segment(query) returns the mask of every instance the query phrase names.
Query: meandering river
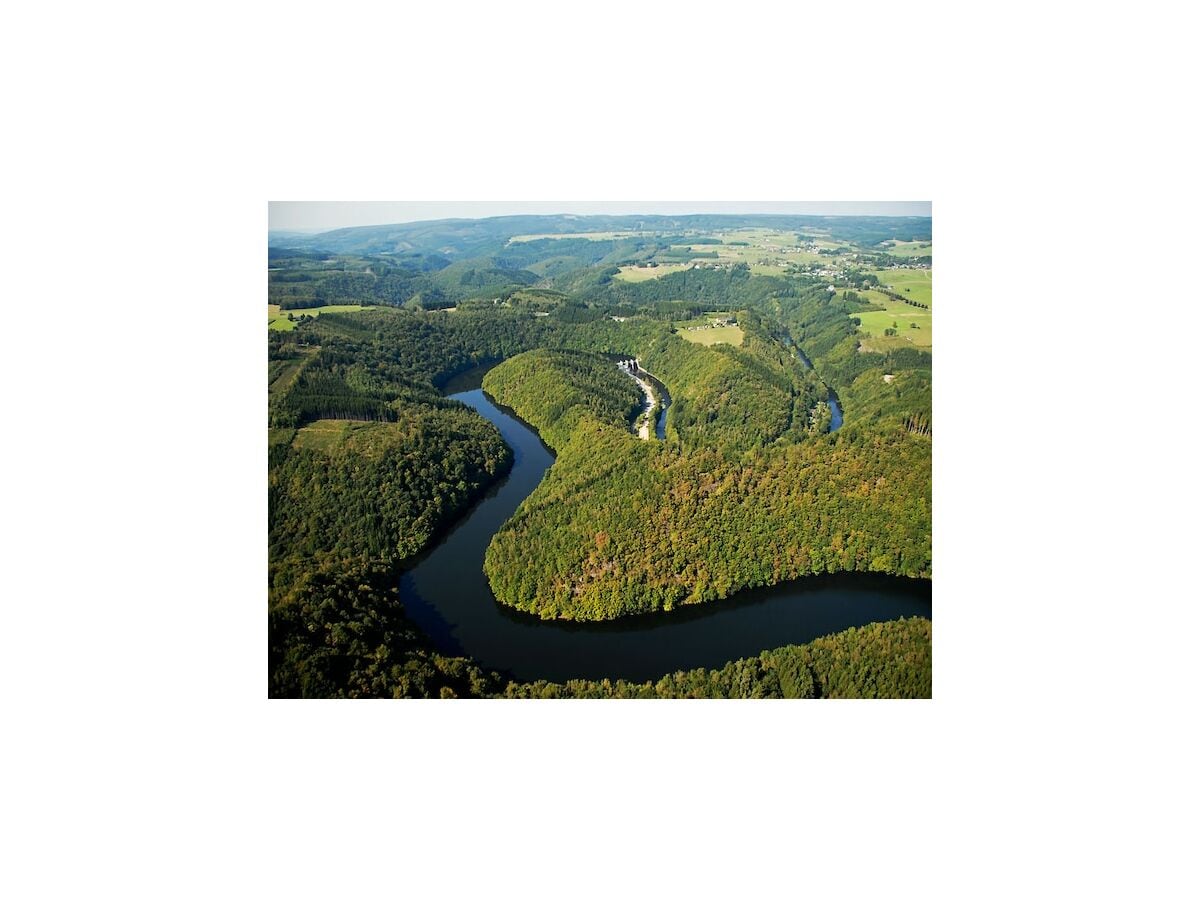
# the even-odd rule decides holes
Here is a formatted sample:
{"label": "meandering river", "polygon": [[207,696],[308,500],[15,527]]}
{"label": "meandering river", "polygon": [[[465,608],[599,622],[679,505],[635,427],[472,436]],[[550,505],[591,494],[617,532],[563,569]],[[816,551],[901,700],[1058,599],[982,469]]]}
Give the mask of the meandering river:
{"label": "meandering river", "polygon": [[764,589],[741,592],[728,600],[609,623],[546,622],[497,604],[483,572],[483,556],[490,539],[540,481],[555,457],[530,427],[486,396],[480,388],[465,390],[470,380],[449,385],[452,397],[466,403],[496,425],[515,455],[512,471],[480,500],[460,523],[401,577],[401,595],[409,616],[444,653],[471,656],[481,665],[523,680],[586,678],[654,679],[680,669],[717,666],[787,644],[799,644],[858,625],[916,615],[931,618],[930,582],[863,575],[827,576]]}

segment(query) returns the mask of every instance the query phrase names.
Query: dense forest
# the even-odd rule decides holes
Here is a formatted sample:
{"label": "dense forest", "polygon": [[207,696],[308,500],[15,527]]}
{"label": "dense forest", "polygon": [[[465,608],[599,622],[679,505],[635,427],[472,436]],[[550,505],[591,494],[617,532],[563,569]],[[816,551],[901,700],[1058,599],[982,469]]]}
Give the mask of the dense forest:
{"label": "dense forest", "polygon": [[536,418],[530,420],[546,443],[552,446],[560,446],[568,440],[576,425],[585,418],[621,430],[626,428],[640,407],[642,395],[633,381],[619,372],[611,359],[581,351],[534,350],[517,356],[487,374],[483,384],[488,393],[513,406],[519,405]]}
{"label": "dense forest", "polygon": [[[837,435],[756,450],[735,459],[712,447],[689,451],[645,442],[589,416],[579,416],[565,443],[558,426],[544,430],[559,456],[544,481],[493,539],[484,565],[498,600],[544,618],[606,619],[720,599],[744,588],[763,586],[806,575],[840,571],[870,571],[927,578],[931,571],[928,478],[922,467],[928,457],[917,439],[903,432]],[[547,415],[537,397],[505,392],[503,379],[489,377],[499,399],[535,425]]]}
{"label": "dense forest", "polygon": [[432,535],[511,465],[511,452],[493,426],[453,400],[434,403],[397,403],[392,406],[393,422],[328,421],[297,431],[288,443],[279,438],[269,447],[268,516],[270,561],[270,593],[273,604],[284,603],[307,572],[335,567],[349,559],[395,565],[423,549]]}
{"label": "dense forest", "polygon": [[744,348],[703,348],[667,334],[651,337],[642,363],[671,386],[673,399],[665,445],[640,443],[621,426],[619,415],[598,416],[575,390],[555,391],[553,386],[572,382],[558,357],[542,354],[519,355],[491,371],[483,386],[537,428],[559,457],[541,485],[493,539],[484,567],[499,601],[544,618],[605,619],[721,599],[737,591],[824,572],[869,571],[924,578],[931,576],[928,443],[901,429],[856,428],[825,436],[819,429],[811,373],[751,319]]}
{"label": "dense forest", "polygon": [[[668,256],[680,243],[719,248],[720,239],[684,233],[696,223],[675,222],[676,233],[631,233],[591,238],[538,238],[572,229],[529,230],[529,223],[425,223],[306,238],[270,251],[269,300],[291,308],[356,302],[376,309],[302,319],[292,331],[269,331],[269,598],[272,696],[929,696],[928,622],[871,626],[706,672],[680,673],[654,684],[521,685],[435,651],[407,620],[394,588],[401,571],[510,467],[512,454],[494,427],[463,405],[443,397],[440,388],[459,373],[488,364],[484,390],[535,426],[557,457],[543,481],[493,537],[484,568],[499,602],[544,618],[607,619],[717,600],[742,590],[824,572],[859,571],[931,577],[931,353],[914,349],[864,352],[855,315],[876,307],[855,292],[871,282],[851,263],[832,288],[826,275],[756,275],[744,264],[678,271],[641,281],[618,280],[617,265]],[[672,392],[665,440],[639,440],[629,427],[642,402],[638,388],[615,365],[616,356],[634,356]],[[736,315],[742,344],[706,346],[684,340],[672,324],[716,309]],[[927,223],[885,222],[842,225],[868,247],[884,239],[927,239]],[[830,391],[841,400],[846,423],[831,434]]]}

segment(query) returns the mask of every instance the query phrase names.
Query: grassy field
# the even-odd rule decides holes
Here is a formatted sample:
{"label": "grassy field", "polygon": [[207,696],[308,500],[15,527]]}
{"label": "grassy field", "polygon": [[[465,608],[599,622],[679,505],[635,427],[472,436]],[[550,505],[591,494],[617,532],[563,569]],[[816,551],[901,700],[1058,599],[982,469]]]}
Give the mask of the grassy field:
{"label": "grassy field", "polygon": [[[288,310],[297,317],[303,315],[318,315],[331,312],[352,312],[373,308],[359,305],[331,305],[304,309]],[[295,324],[287,318],[287,312],[283,312],[278,305],[268,304],[268,329],[287,331],[294,330]]]}
{"label": "grassy field", "polygon": [[323,419],[312,423],[297,430],[292,440],[292,446],[299,449],[327,451],[338,445],[353,433],[367,429],[396,427],[385,423],[334,419]]}
{"label": "grassy field", "polygon": [[621,267],[619,274],[615,277],[620,280],[631,282],[642,282],[662,277],[669,274],[686,269],[689,264],[681,263],[677,264],[660,264],[654,268],[640,268],[636,266],[629,266]]}
{"label": "grassy field", "polygon": [[770,264],[753,263],[750,267],[752,275],[781,275],[785,274],[787,270],[782,266]]}
{"label": "grassy field", "polygon": [[919,257],[932,255],[932,247],[930,241],[916,241],[910,242],[898,241],[894,241],[892,246],[885,251],[890,255],[907,258]]}
{"label": "grassy field", "polygon": [[740,346],[745,334],[739,326],[735,326],[712,327],[695,330],[680,330],[679,335],[687,341],[707,346],[723,343]]}
{"label": "grassy field", "polygon": [[709,313],[702,318],[672,323],[680,337],[688,341],[706,346],[722,343],[740,346],[744,338],[744,332],[738,325],[716,326],[712,324],[714,319],[728,317],[730,313]]}
{"label": "grassy field", "polygon": [[[884,306],[882,311],[864,312],[854,314],[863,321],[859,328],[861,344],[866,350],[880,352],[897,347],[914,347],[925,350],[932,350],[932,312],[916,308],[890,298],[876,291],[858,291],[858,295],[868,299],[874,304]],[[885,336],[884,330],[893,327],[897,330],[896,336]]]}
{"label": "grassy field", "polygon": [[916,269],[899,269],[895,270],[877,270],[871,273],[877,277],[882,285],[890,286],[890,289],[914,300],[929,305],[932,309],[932,271]]}

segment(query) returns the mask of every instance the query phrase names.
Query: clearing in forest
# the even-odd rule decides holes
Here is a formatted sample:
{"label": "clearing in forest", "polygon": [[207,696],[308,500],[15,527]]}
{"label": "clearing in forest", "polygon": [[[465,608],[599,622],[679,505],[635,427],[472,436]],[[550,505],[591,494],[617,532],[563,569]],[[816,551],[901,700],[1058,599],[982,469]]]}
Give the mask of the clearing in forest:
{"label": "clearing in forest", "polygon": [[674,328],[681,337],[690,342],[708,346],[723,343],[739,346],[743,343],[744,333],[738,324],[721,324],[722,320],[732,317],[731,313],[710,313],[701,318],[672,323]]}
{"label": "clearing in forest", "polygon": [[344,312],[354,312],[374,308],[357,305],[332,305],[301,309],[282,310],[278,305],[268,304],[268,327],[273,330],[290,331],[295,329],[295,322],[288,319],[288,313],[292,314],[298,319],[303,315],[316,316],[323,313]]}
{"label": "clearing in forest", "polygon": [[655,267],[623,266],[618,274],[614,277],[619,280],[631,282],[642,282],[662,277],[689,267],[687,263],[677,264],[660,264]]}
{"label": "clearing in forest", "polygon": [[321,419],[304,426],[296,431],[292,441],[292,447],[299,449],[306,449],[327,452],[345,440],[352,434],[358,431],[395,428],[395,424],[341,419]]}

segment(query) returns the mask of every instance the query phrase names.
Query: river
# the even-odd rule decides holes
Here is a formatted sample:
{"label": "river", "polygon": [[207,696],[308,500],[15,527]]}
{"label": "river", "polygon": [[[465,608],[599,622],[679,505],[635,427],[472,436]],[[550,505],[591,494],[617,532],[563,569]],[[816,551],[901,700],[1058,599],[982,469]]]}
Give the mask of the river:
{"label": "river", "polygon": [[555,458],[531,428],[488,398],[480,388],[466,390],[469,380],[448,385],[460,390],[450,396],[467,404],[496,425],[515,455],[511,472],[479,501],[460,523],[401,577],[401,596],[409,616],[445,654],[470,656],[484,668],[500,670],[520,680],[587,678],[655,679],[679,669],[711,668],[779,646],[802,643],[854,626],[915,615],[931,618],[930,582],[862,575],[826,576],[759,590],[744,591],[727,600],[609,623],[546,622],[497,604],[482,570],[484,553],[491,538],[541,480]]}
{"label": "river", "polygon": [[[829,429],[830,433],[837,430],[843,425],[843,415],[838,398],[831,387],[827,387],[827,396],[826,400],[831,410],[831,424]],[[792,338],[790,333],[784,332],[782,339],[785,345],[791,348],[805,367],[811,371],[814,367],[806,354]]]}
{"label": "river", "polygon": [[832,416],[829,432],[838,430],[843,425],[843,416],[839,401],[831,387],[828,393],[827,400]]}

